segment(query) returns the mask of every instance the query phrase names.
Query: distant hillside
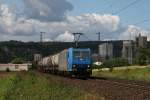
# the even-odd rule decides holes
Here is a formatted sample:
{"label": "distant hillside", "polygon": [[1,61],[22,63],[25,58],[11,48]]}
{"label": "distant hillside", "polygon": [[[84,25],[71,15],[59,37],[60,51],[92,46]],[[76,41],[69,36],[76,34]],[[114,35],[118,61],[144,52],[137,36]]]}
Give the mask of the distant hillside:
{"label": "distant hillside", "polygon": [[[57,53],[67,48],[71,47],[75,47],[75,43],[71,42],[47,42],[40,44],[42,43],[36,42],[27,42],[13,41],[9,41],[7,42],[0,42],[0,63],[7,63],[11,61],[15,58],[17,57],[22,58],[26,61],[31,61],[33,60],[33,56],[35,53],[39,53],[45,56]],[[98,45],[107,41],[98,42],[100,41],[88,41],[84,42],[79,42],[79,47],[82,48],[90,48],[93,54],[94,53],[98,53]],[[122,45],[122,41],[108,41],[112,43],[113,43],[114,47],[114,53],[115,57],[119,57],[121,55]]]}

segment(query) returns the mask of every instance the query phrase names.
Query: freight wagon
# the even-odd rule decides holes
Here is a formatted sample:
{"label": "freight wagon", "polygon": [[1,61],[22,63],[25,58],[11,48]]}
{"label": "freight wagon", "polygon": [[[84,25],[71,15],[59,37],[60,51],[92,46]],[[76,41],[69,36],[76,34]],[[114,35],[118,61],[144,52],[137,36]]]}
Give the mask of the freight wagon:
{"label": "freight wagon", "polygon": [[76,48],[78,49],[70,48],[65,50],[64,50],[61,52],[55,55],[49,56],[44,58],[40,61],[38,63],[39,68],[38,66],[39,71],[46,72],[48,72],[58,74],[63,74],[79,76],[90,76],[92,74],[91,65],[91,53],[90,49],[84,49]]}

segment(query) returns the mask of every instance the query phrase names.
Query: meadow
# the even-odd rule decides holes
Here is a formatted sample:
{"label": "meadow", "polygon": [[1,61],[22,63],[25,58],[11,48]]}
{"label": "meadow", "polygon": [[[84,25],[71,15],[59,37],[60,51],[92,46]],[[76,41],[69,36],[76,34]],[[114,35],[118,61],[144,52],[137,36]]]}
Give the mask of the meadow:
{"label": "meadow", "polygon": [[101,71],[103,70],[93,71],[93,76],[100,77],[116,78],[120,79],[133,80],[145,81],[150,82],[150,67],[146,67],[148,68],[142,68],[130,69],[126,68],[128,69],[116,70],[111,70],[113,71],[108,70],[106,71],[107,70],[103,71],[105,70]]}
{"label": "meadow", "polygon": [[[17,72],[14,74],[1,78],[0,79],[0,100],[89,100],[93,95],[90,94],[85,91],[80,90],[79,88],[68,85],[65,84],[60,82],[58,78],[57,80],[54,76],[46,74],[41,74],[37,72],[31,71],[29,72]],[[95,100],[97,100],[96,98]]]}

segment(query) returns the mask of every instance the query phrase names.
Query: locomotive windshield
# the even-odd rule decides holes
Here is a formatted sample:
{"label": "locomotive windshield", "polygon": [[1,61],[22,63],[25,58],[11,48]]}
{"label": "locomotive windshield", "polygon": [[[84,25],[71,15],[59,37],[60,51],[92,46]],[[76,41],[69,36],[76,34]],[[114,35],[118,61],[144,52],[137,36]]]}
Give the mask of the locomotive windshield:
{"label": "locomotive windshield", "polygon": [[88,51],[74,51],[74,59],[86,59],[90,58],[90,52]]}

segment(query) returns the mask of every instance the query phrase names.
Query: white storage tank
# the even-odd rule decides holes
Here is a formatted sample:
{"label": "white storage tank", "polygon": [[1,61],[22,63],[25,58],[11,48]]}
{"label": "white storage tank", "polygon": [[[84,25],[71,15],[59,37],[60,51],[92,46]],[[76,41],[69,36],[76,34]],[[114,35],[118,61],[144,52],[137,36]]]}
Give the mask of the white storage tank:
{"label": "white storage tank", "polygon": [[111,43],[102,43],[104,44],[100,44],[99,47],[99,54],[101,58],[105,60],[105,59],[109,59],[113,58],[113,44]]}

